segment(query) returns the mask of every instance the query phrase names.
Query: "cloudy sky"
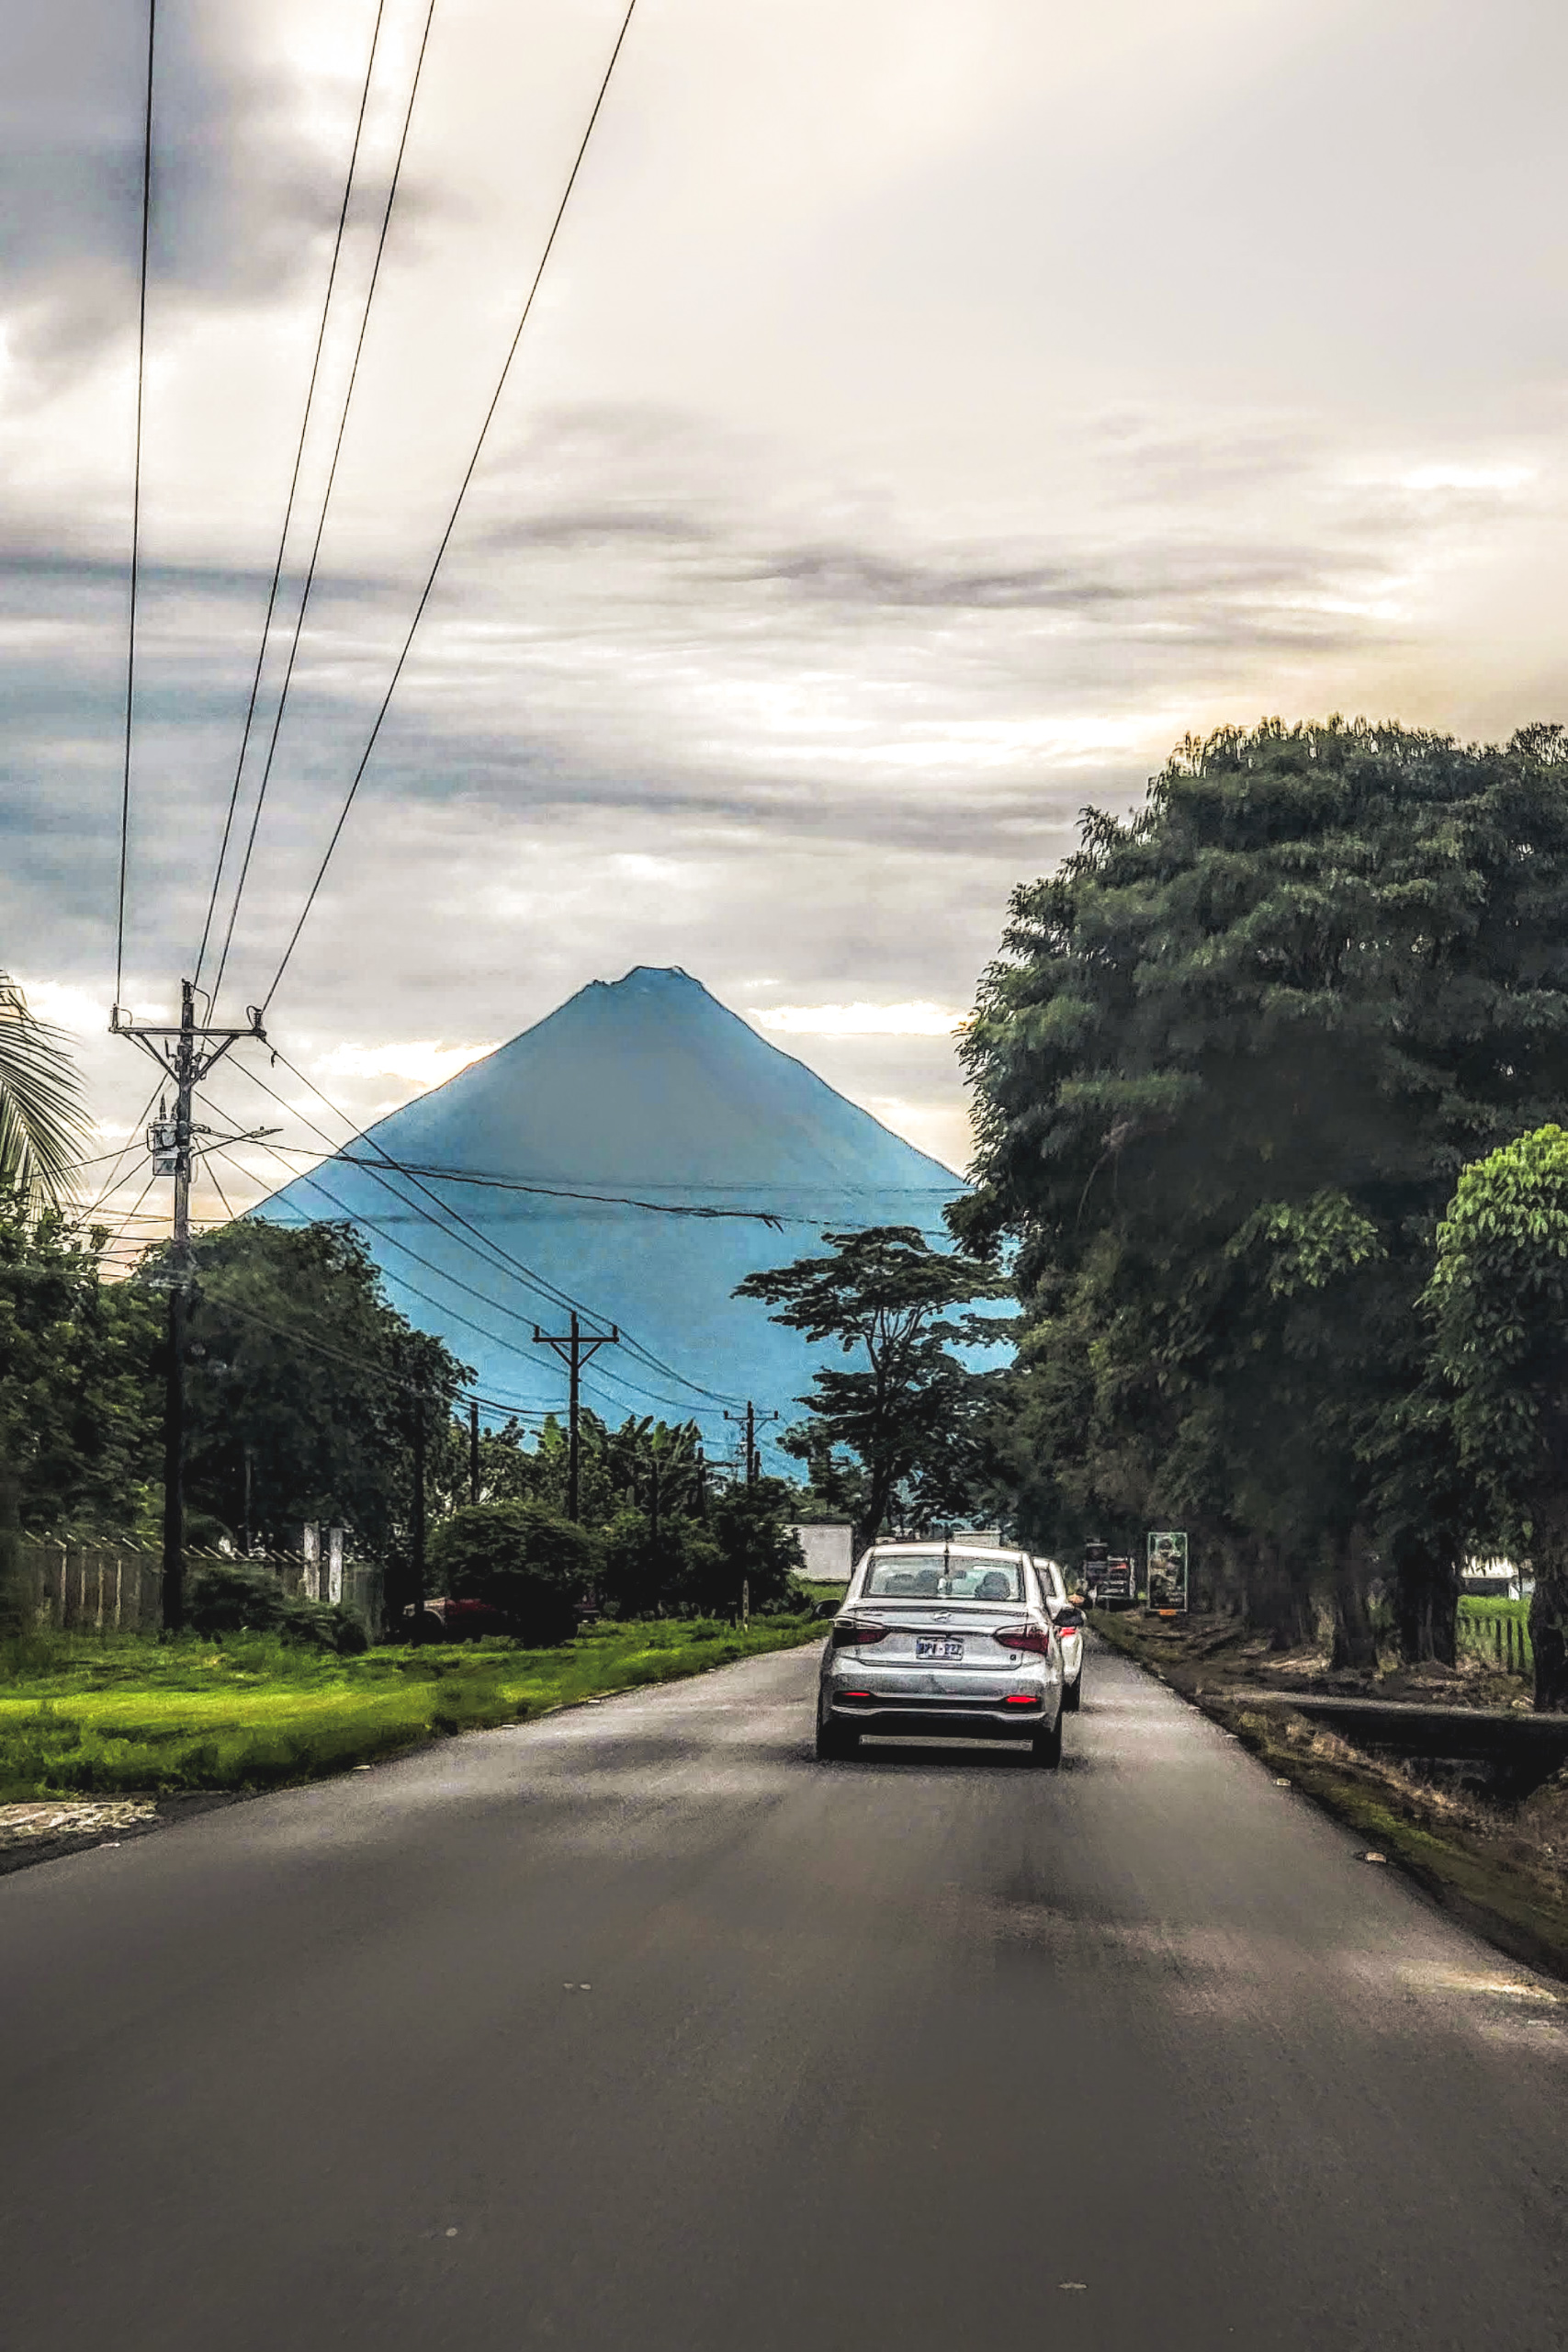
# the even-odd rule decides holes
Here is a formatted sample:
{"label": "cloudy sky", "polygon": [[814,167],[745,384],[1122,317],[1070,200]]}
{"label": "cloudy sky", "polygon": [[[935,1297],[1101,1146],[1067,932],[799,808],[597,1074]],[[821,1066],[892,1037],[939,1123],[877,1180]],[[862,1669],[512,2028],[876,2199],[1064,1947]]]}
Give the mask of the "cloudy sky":
{"label": "cloudy sky", "polygon": [[[963,1164],[964,1099],[948,1031],[996,942],[1010,886],[1058,859],[1085,802],[1129,805],[1178,737],[1225,720],[1358,711],[1487,737],[1568,710],[1562,671],[1568,14],[1534,0],[642,0],[457,532],[333,864],[268,1018],[284,1051],[357,1119],[404,1098],[599,977],[677,963],[912,1140]],[[123,999],[144,1017],[171,1008],[199,937],[240,744],[377,0],[161,0],[143,491],[143,572]],[[76,1031],[107,1138],[136,1119],[151,1074],[102,1033],[113,990],[132,436],[143,17],[127,0],[0,0],[0,953],[43,1012]],[[624,0],[437,0],[398,198],[223,992],[234,1018],[271,978],[351,779],[483,413],[621,17]],[[388,0],[280,606],[297,605],[427,0]],[[277,632],[239,811],[247,829],[288,645]],[[251,1119],[269,1107],[235,1079],[224,1107]]]}

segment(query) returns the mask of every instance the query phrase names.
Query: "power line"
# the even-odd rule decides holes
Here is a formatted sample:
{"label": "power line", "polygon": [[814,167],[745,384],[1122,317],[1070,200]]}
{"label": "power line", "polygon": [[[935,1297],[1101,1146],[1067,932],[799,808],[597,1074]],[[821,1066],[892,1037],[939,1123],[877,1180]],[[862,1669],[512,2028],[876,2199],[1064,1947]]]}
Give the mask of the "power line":
{"label": "power line", "polygon": [[143,1107],[141,1114],[127,1140],[114,1159],[115,1164],[90,1207],[85,1213],[85,1218],[90,1221],[119,1182],[118,1170],[121,1164],[142,1140],[146,1125],[161,1090],[155,1086]]}
{"label": "power line", "polygon": [[[220,1309],[254,1322],[276,1336],[294,1342],[389,1385],[400,1387],[411,1395],[428,1396],[428,1389],[366,1362],[362,1355],[351,1355],[293,1328],[280,1324],[210,1287],[205,1294],[207,1300]],[[508,1413],[517,1418],[543,1420],[550,1418],[549,1409],[482,1396],[460,1385],[453,1391],[456,1396],[471,1399],[491,1410]]]}
{"label": "power line", "polygon": [[299,604],[296,616],[278,701],[273,716],[270,737],[214,988],[214,996],[221,986],[257,836],[315,578],[326,522],[344,442],[362,356],[402,168],[436,2],[429,0],[421,43],[418,51],[361,315],[354,356],[337,425],[335,439]]}
{"label": "power line", "polygon": [[[204,1173],[216,1191],[231,1224],[237,1221],[231,1205],[225,1195],[216,1171],[210,1163],[221,1147],[213,1147],[203,1153]],[[231,1158],[231,1154],[224,1152],[222,1156]]]}
{"label": "power line", "polygon": [[[399,1250],[429,1272],[483,1304],[494,1306],[504,1316],[531,1329],[532,1318],[525,1318],[461,1280],[384,1230],[376,1221],[353,1210],[313,1177],[307,1175],[293,1180],[309,1186],[352,1223],[362,1225],[389,1246]],[[423,1292],[400,1275],[394,1277],[408,1294],[489,1341],[525,1360],[512,1342]],[[234,1160],[233,1152],[223,1150],[222,1157]]]}
{"label": "power line", "polygon": [[[544,1277],[523,1266],[522,1261],[510,1261],[511,1265],[522,1274],[526,1283],[552,1304],[569,1309],[575,1306],[581,1308],[581,1303],[571,1299],[558,1290]],[[337,1156],[330,1137],[310,1119],[288,1104],[270,1085],[247,1068],[245,1073],[260,1089],[313,1133],[317,1134],[327,1146],[329,1158]],[[404,1192],[389,1182],[380,1167],[367,1162],[367,1172],[405,1209],[410,1209],[424,1222],[433,1224],[436,1221]],[[459,1213],[440,1200],[438,1195],[428,1194],[442,1213],[459,1225],[468,1225]],[[496,1245],[487,1243],[487,1250],[492,1254],[485,1260],[487,1263],[493,1263],[495,1257],[507,1263],[507,1254]],[[334,1114],[349,1125],[353,1123],[322,1095],[321,1099]],[[398,1163],[383,1154],[384,1166],[399,1173]],[[309,1087],[312,1083],[287,1063],[283,1065]],[[289,1170],[291,1181],[310,1181]],[[479,1233],[479,1228],[469,1227],[470,1231]],[[320,1090],[312,1087],[312,1091],[320,1094]],[[428,1189],[420,1184],[419,1189],[423,1191]],[[410,1179],[418,1185],[419,1180]],[[592,1312],[582,1307],[583,1312]],[[276,1058],[283,1060],[279,1054]],[[485,1240],[481,1233],[479,1238]]]}
{"label": "power line", "polygon": [[[314,1171],[293,1177],[292,1182],[309,1187],[352,1224],[358,1225],[448,1285],[480,1302],[528,1331],[536,1328],[533,1317],[523,1316],[489,1294],[479,1290],[448,1269],[429,1259],[387,1229],[383,1224],[348,1204],[321,1182]],[[453,1320],[522,1361],[527,1360],[517,1344],[476,1323],[472,1317],[435,1299],[400,1272],[393,1277],[403,1291],[447,1319]],[[598,1375],[634,1395],[691,1415],[693,1409],[682,1401],[662,1396],[605,1366]],[[443,1230],[428,1214],[415,1208],[415,1214],[438,1232]],[[237,1167],[243,1167],[232,1151],[215,1147]],[[391,1186],[385,1187],[406,1206],[413,1206]],[[260,1147],[278,1158],[276,1147],[267,1143]],[[461,1246],[473,1247],[462,1242],[462,1236],[452,1236]],[[716,1418],[710,1413],[700,1418]]]}
{"label": "power line", "polygon": [[[433,1165],[400,1161],[394,1163],[404,1175],[509,1193],[608,1205],[627,1205],[651,1213],[704,1219],[738,1219],[760,1222],[775,1230],[786,1223],[813,1225],[817,1220],[759,1210],[716,1205],[657,1203],[638,1197],[535,1183]],[[378,1164],[338,1148],[332,1157],[344,1166],[371,1167]],[[278,1151],[311,1158],[311,1148],[278,1146]]]}
{"label": "power line", "polygon": [[117,916],[114,1001],[118,1012],[122,988],[134,703],[140,563],[140,522],[152,178],[156,0],[148,0],[146,86],[142,152],[142,184],[133,476],[133,492],[124,743]]}
{"label": "power line", "polygon": [[[475,1238],[493,1259],[521,1275],[528,1285],[552,1297],[558,1305],[605,1320],[599,1310],[558,1290],[477,1227],[420,1179],[412,1176],[408,1179],[441,1213]],[[712,1391],[658,1358],[622,1327],[624,1342],[645,1364],[720,1406],[732,1405],[744,1401],[736,1396]],[[275,1059],[309,1090],[344,1125],[352,1128],[354,1123],[313,1081],[287,1060],[283,1055],[275,1051]],[[372,1143],[387,1166],[402,1174],[401,1166],[367,1135],[360,1139]],[[247,1069],[247,1075],[286,1108],[290,1108],[267,1084]],[[330,1143],[322,1130],[296,1112],[305,1125]],[[384,1178],[378,1177],[385,1189],[394,1192],[394,1196],[402,1198],[405,1206],[412,1205],[404,1195],[399,1196]]]}
{"label": "power line", "polygon": [[[560,1291],[547,1279],[507,1252],[416,1178],[410,1179],[446,1218],[475,1237],[483,1250],[475,1250],[472,1241],[468,1246],[489,1263],[498,1262],[521,1276],[526,1284],[553,1305],[591,1314],[597,1312]],[[265,1081],[247,1070],[254,1082],[326,1144],[331,1157],[337,1157],[337,1148],[317,1124],[294,1109]],[[367,1162],[367,1171],[397,1201],[426,1223],[436,1222],[406,1193],[390,1183],[379,1166]],[[334,1115],[351,1128],[354,1122],[310,1080],[277,1054],[274,1057],[311,1091]],[[399,1174],[403,1172],[399,1163],[377,1145],[382,1165]]]}
{"label": "power line", "polygon": [[107,1246],[113,1247],[118,1244],[125,1237],[127,1226],[135,1219],[141,1205],[156,1179],[155,1170],[148,1178],[133,1207],[122,1219]]}
{"label": "power line", "polygon": [[117,1149],[68,1165],[62,1173],[79,1173],[90,1169],[102,1166],[123,1159],[131,1147],[132,1142],[129,1139]]}
{"label": "power line", "polygon": [[[209,1291],[208,1297],[220,1307],[253,1321],[277,1336],[296,1342],[380,1381],[401,1387],[409,1394],[423,1395],[428,1393],[415,1384],[366,1363],[362,1356],[351,1356],[299,1331],[278,1324],[252,1308],[246,1307],[220,1293]],[[457,1396],[478,1404],[488,1410],[507,1414],[516,1419],[544,1421],[553,1418],[555,1408],[533,1405],[525,1405],[517,1400],[495,1398],[470,1387],[460,1385],[454,1392]],[[438,1312],[450,1312],[439,1306],[439,1303],[426,1298],[425,1303],[437,1306]],[[426,1295],[405,1284],[412,1295],[422,1297]],[[223,1157],[231,1158],[231,1154],[224,1149]],[[142,1197],[153,1180],[150,1178]],[[687,1419],[697,1418],[688,1414]]]}
{"label": "power line", "polygon": [[[532,1331],[535,1326],[533,1317],[524,1316],[489,1294],[479,1290],[448,1269],[430,1260],[396,1235],[388,1231],[384,1224],[345,1203],[321,1182],[316,1170],[291,1177],[293,1182],[309,1187],[352,1224],[357,1225],[378,1237],[386,1246],[400,1252],[443,1282],[496,1310],[503,1317]],[[524,1361],[522,1351],[514,1343],[474,1322],[472,1318],[426,1294],[400,1272],[392,1277],[408,1295],[422,1302],[445,1317],[459,1322],[464,1327]],[[630,1394],[690,1416],[705,1419],[718,1418],[715,1412],[692,1408],[684,1402],[653,1392],[621,1373],[604,1367],[594,1377],[605,1379]],[[382,1176],[373,1162],[362,1162],[397,1202],[412,1211],[419,1220],[446,1236],[446,1231],[429,1212],[422,1210]],[[488,1266],[491,1261],[461,1235],[446,1235]],[[271,1156],[280,1159],[279,1148],[270,1143],[262,1146]],[[222,1152],[237,1167],[243,1167],[231,1151]],[[209,1101],[208,1106],[226,1117],[220,1107]],[[282,1107],[288,1108],[281,1097],[273,1095]],[[605,1398],[607,1404],[619,1400]],[[593,1310],[580,1309],[588,1314]]]}
{"label": "power line", "polygon": [[291,526],[343,245],[385,8],[385,0],[378,1],[331,261],[281,531],[245,716],[234,776],[194,972],[194,982],[199,985],[234,820]]}
{"label": "power line", "polygon": [[490,402],[389,684],[305,904],[261,1004],[264,1016],[282,979],[324,878],[370,759],[472,481],[566,212],[636,10],[637,0],[630,0],[606,67]]}

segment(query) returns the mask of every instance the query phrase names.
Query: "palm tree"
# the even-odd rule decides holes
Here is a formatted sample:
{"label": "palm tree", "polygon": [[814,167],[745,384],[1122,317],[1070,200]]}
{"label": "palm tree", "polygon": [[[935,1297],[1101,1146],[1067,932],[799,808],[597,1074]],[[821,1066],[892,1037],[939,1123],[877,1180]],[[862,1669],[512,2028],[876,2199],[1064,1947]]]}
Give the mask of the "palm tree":
{"label": "palm tree", "polygon": [[[0,970],[0,1204],[19,1203],[25,1215],[63,1207],[87,1130],[80,1081],[61,1033],[36,1021],[19,985]],[[33,1616],[31,1592],[23,1575],[20,1548],[19,1482],[10,1442],[14,1434],[4,1395],[0,1393],[0,1635],[16,1635],[28,1629]]]}
{"label": "palm tree", "polygon": [[88,1131],[80,1080],[61,1033],[39,1022],[30,1012],[20,986],[0,970],[0,1195],[17,1195],[28,1209],[62,1206]]}

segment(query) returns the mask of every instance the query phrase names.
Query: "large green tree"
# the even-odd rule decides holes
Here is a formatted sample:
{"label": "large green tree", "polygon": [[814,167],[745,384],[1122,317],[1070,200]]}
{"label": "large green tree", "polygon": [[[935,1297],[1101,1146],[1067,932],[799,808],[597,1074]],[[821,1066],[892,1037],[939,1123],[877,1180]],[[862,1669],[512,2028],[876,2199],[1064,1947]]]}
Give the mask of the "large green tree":
{"label": "large green tree", "polygon": [[1079,849],[1054,876],[1017,891],[1001,956],[986,975],[963,1050],[976,1090],[977,1189],[949,1215],[961,1238],[981,1251],[1011,1236],[1033,1332],[1024,1352],[1034,1430],[1078,1508],[1184,1516],[1237,1571],[1253,1609],[1284,1635],[1304,1630],[1309,1596],[1332,1597],[1343,1657],[1371,1655],[1363,1598],[1386,1498],[1399,1491],[1401,1612],[1450,1651],[1460,1513],[1445,1507],[1415,1524],[1395,1462],[1407,1403],[1426,1376],[1426,1335],[1416,1309],[1438,1220],[1463,1163],[1547,1116],[1568,1090],[1568,765],[1560,729],[1530,728],[1502,747],[1476,747],[1397,727],[1333,722],[1227,730],[1182,744],[1130,820],[1089,811]]}
{"label": "large green tree", "polygon": [[22,1524],[35,1532],[127,1531],[147,1510],[160,1463],[154,1376],[163,1342],[161,1317],[152,1299],[133,1285],[103,1281],[100,1232],[83,1232],[51,1211],[34,1216],[15,1204],[0,1210],[0,1438],[16,1480]]}
{"label": "large green tree", "polygon": [[[186,1495],[191,1510],[229,1536],[297,1547],[303,1521],[342,1522],[375,1553],[398,1557],[409,1536],[416,1422],[423,1420],[428,1461],[433,1464],[458,1389],[468,1374],[441,1341],[415,1329],[387,1302],[376,1266],[353,1227],[337,1223],[292,1227],[247,1219],[203,1235],[193,1244],[186,1390]],[[158,1272],[164,1254],[153,1253],[147,1271]]]}
{"label": "large green tree", "polygon": [[761,1300],[772,1309],[772,1319],[818,1342],[834,1341],[845,1355],[862,1359],[852,1370],[821,1367],[803,1398],[812,1419],[793,1442],[801,1457],[840,1445],[857,1456],[866,1473],[862,1534],[868,1539],[881,1530],[899,1486],[925,1478],[929,1502],[955,1502],[961,1443],[972,1405],[971,1374],[948,1344],[978,1337],[975,1317],[957,1326],[944,1319],[971,1301],[1006,1295],[1010,1285],[995,1269],[960,1252],[931,1250],[917,1227],[879,1227],[822,1235],[830,1254],[758,1272],[737,1286],[736,1295]]}
{"label": "large green tree", "polygon": [[[79,1080],[62,1038],[35,1019],[17,983],[0,971],[0,1214],[11,1228],[5,1245],[13,1329],[0,1332],[0,1610],[13,1620],[21,1607],[18,1545],[26,1510],[26,1487],[42,1398],[22,1365],[36,1363],[34,1308],[55,1293],[47,1280],[38,1286],[32,1306],[21,1302],[17,1287],[47,1261],[57,1273],[61,1236],[52,1225],[40,1236],[38,1267],[29,1270],[28,1226],[43,1213],[59,1213],[67,1197],[86,1130]],[[7,1356],[7,1340],[23,1354]],[[30,1401],[23,1401],[28,1385],[36,1390]]]}
{"label": "large green tree", "polygon": [[24,1531],[54,1534],[131,1531],[147,1518],[161,1462],[153,1374],[161,1345],[161,1322],[149,1297],[125,1283],[105,1284],[100,1268],[103,1232],[81,1233],[53,1211],[36,1213],[14,1196],[0,1205],[0,1619],[14,1631],[23,1617],[17,1544]]}
{"label": "large green tree", "polygon": [[1568,1709],[1568,1131],[1552,1123],[1515,1141],[1465,1170],[1438,1235],[1436,1268],[1425,1300],[1435,1323],[1438,1361],[1452,1389],[1451,1427],[1464,1461],[1488,1500],[1493,1523],[1505,1542],[1529,1558],[1535,1580],[1530,1617],[1538,1709]]}

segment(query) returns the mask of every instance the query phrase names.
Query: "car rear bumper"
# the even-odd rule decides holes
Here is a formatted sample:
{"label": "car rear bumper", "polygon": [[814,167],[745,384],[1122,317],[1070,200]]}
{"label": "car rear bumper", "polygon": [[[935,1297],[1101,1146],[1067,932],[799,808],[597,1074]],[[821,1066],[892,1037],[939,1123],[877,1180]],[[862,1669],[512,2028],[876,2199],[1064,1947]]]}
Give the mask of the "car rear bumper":
{"label": "car rear bumper", "polygon": [[832,1720],[876,1736],[943,1736],[954,1737],[1029,1737],[1052,1717],[1043,1690],[1022,1704],[945,1695],[879,1694],[864,1699],[837,1693],[830,1696],[828,1712]]}

